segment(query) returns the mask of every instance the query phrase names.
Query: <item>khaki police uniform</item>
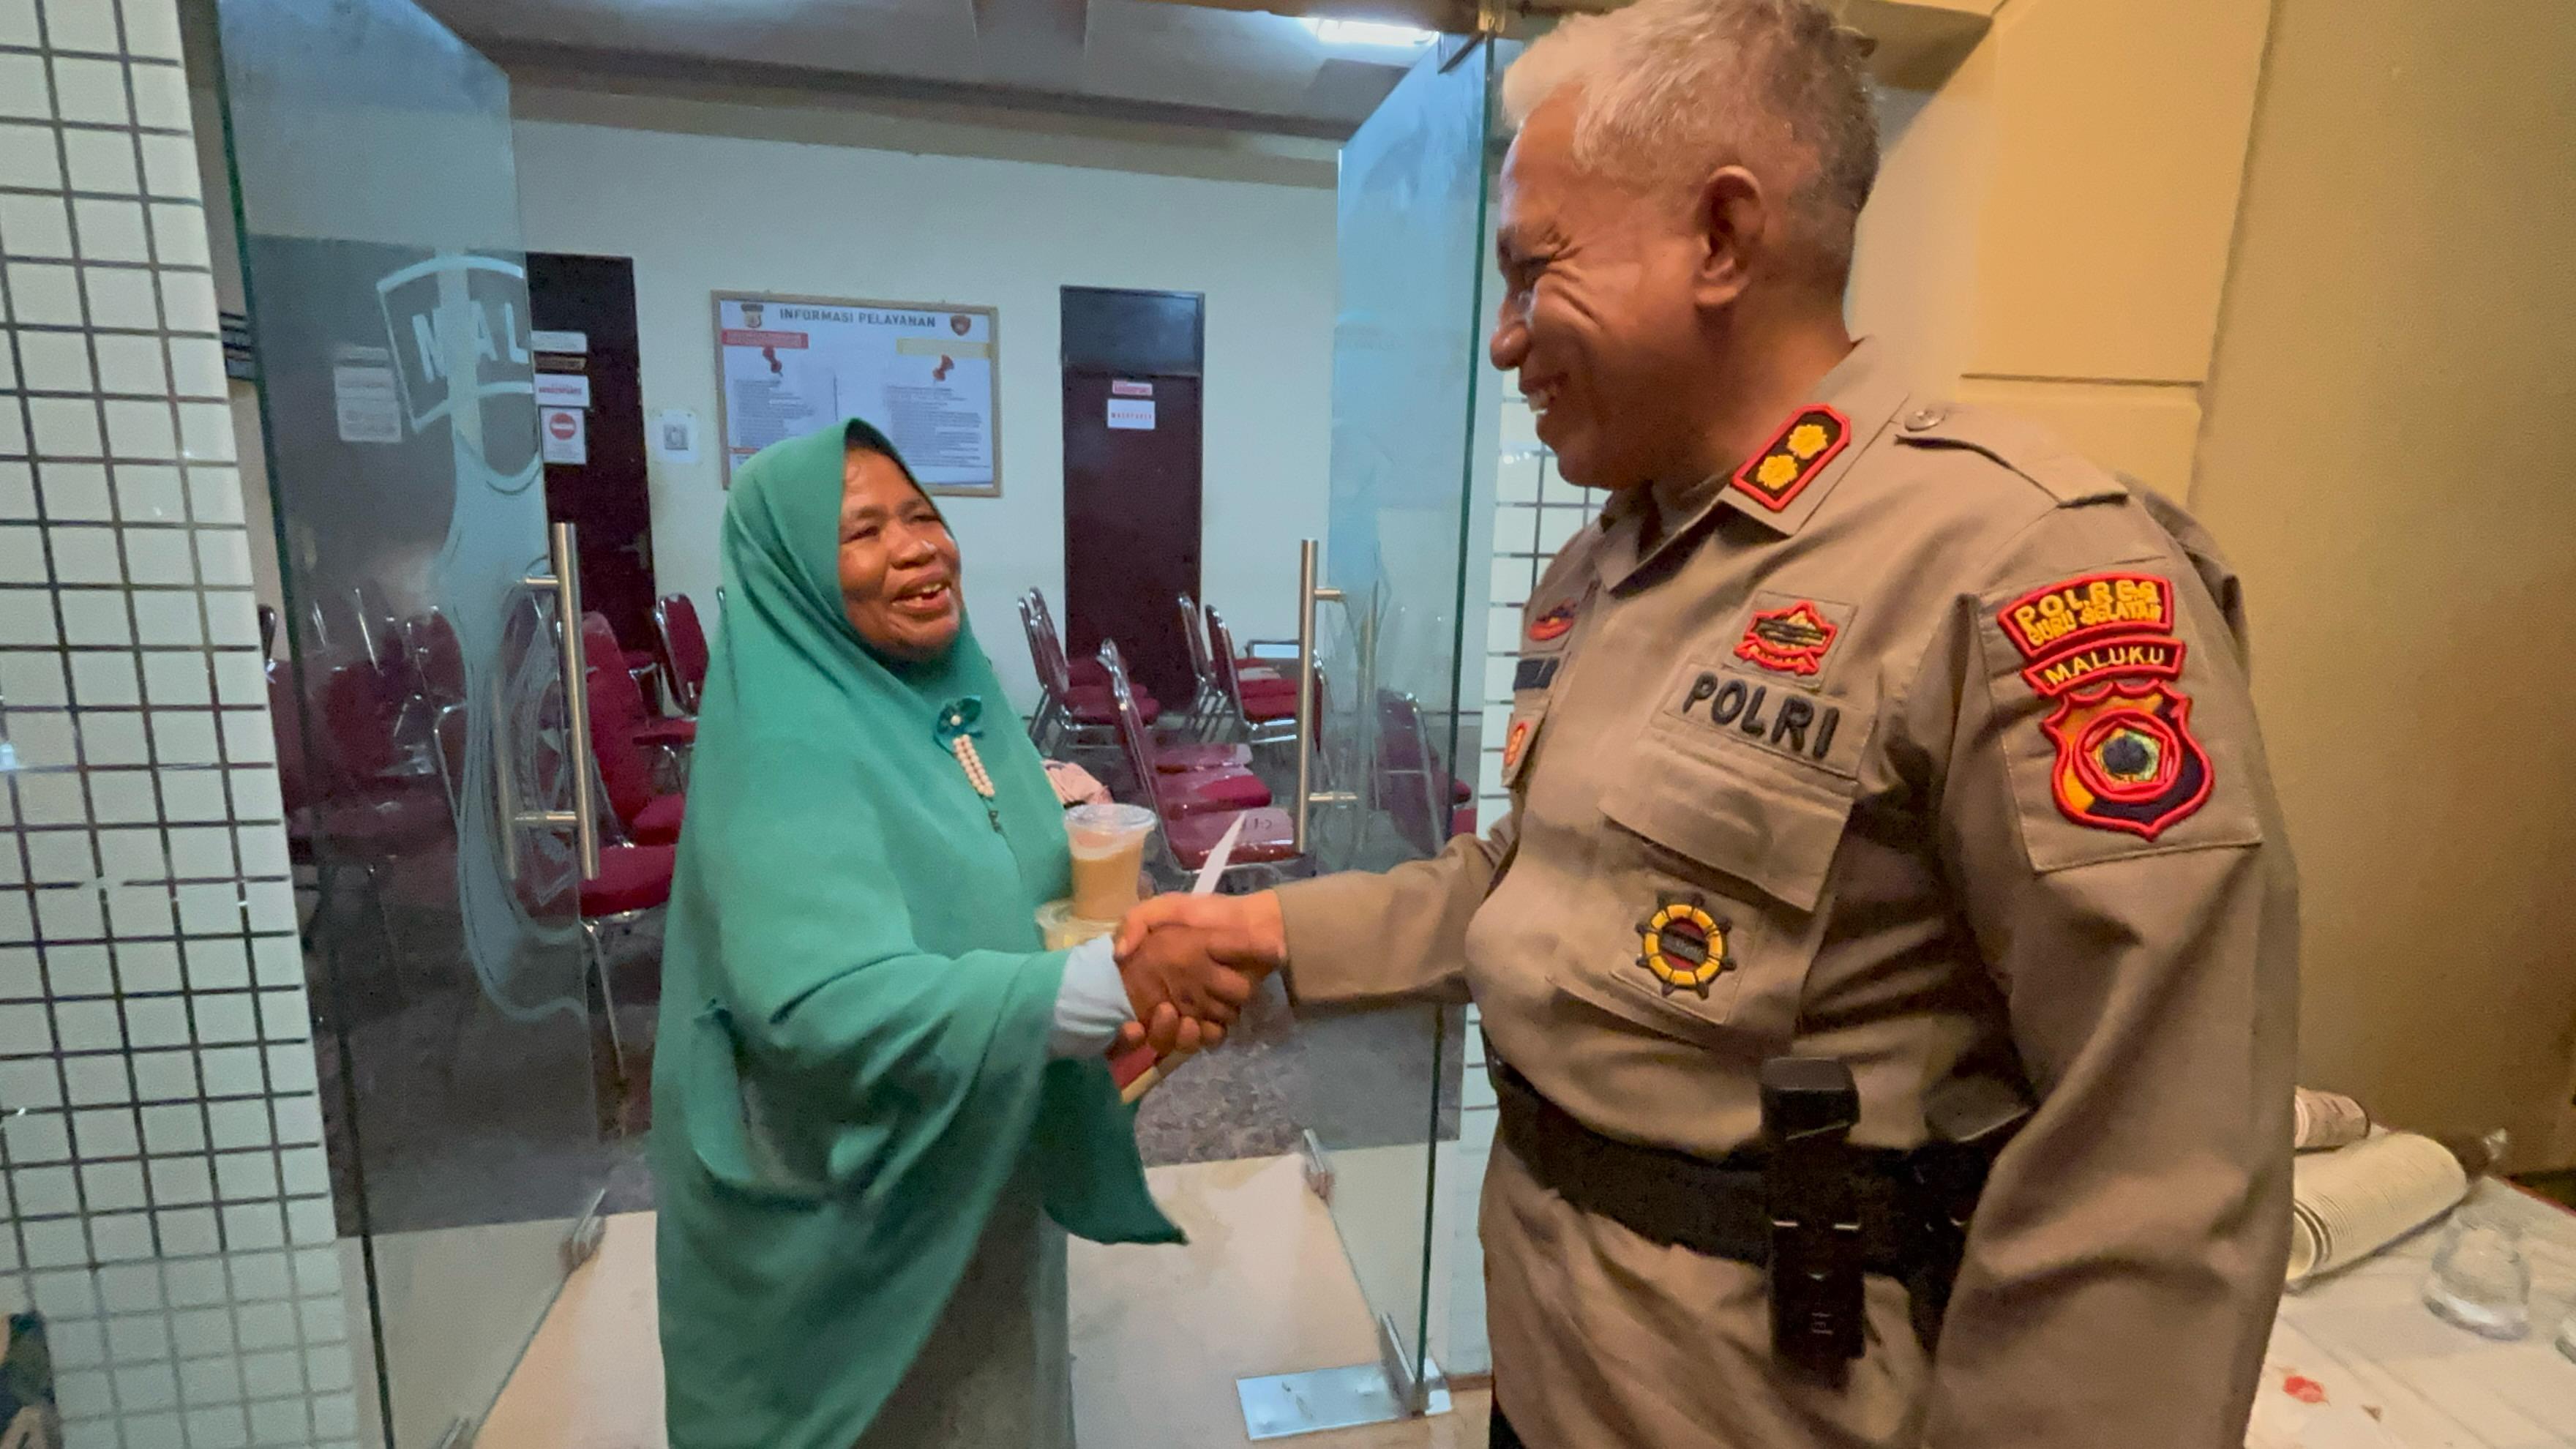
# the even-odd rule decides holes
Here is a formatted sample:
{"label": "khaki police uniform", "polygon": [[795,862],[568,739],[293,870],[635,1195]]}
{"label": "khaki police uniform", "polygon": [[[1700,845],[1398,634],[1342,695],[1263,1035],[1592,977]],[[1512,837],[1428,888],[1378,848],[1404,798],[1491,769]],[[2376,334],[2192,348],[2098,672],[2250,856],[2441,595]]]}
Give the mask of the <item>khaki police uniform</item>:
{"label": "khaki police uniform", "polygon": [[1867,1353],[1836,1388],[1774,1360],[1761,1270],[1650,1240],[1568,1204],[1498,1145],[1481,1207],[1497,1399],[1533,1449],[1933,1446],[1937,1449],[2238,1449],[2284,1273],[2288,1217],[2297,927],[2294,879],[2250,701],[2236,583],[2193,523],[2014,418],[1911,396],[1865,341],[1739,473],[1696,486],[1620,494],[1559,554],[1528,607],[1504,766],[1515,810],[1487,836],[1382,875],[1342,874],[1282,888],[1291,987],[1301,1003],[1472,993],[1498,1055],[1594,1133],[1713,1158],[1759,1142],[1757,1070],[1781,1053],[1845,1061],[1862,1097],[1854,1145],[1907,1150],[1924,1142],[1926,1093],[1962,1073],[2018,1072],[2038,1107],[1996,1163],[1975,1214],[1936,1354],[1919,1345],[1897,1280],[1867,1278]]}

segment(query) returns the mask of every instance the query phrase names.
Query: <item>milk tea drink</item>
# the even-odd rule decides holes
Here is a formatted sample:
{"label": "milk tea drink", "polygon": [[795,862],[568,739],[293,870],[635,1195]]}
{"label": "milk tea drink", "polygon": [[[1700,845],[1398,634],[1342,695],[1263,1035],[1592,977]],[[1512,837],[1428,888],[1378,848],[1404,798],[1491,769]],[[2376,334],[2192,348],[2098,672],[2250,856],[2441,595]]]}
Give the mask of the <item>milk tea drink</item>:
{"label": "milk tea drink", "polygon": [[1072,860],[1072,911],[1075,916],[1094,921],[1119,921],[1138,901],[1144,849],[1157,820],[1154,813],[1142,807],[1116,804],[1080,806],[1066,812],[1065,820]]}

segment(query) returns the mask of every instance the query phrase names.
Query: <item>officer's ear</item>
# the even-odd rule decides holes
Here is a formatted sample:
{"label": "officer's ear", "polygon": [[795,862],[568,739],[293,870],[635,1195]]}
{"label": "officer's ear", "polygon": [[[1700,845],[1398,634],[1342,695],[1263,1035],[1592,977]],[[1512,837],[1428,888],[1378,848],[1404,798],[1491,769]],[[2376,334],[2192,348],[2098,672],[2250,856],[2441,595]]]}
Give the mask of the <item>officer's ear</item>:
{"label": "officer's ear", "polygon": [[1744,166],[1730,165],[1717,169],[1699,186],[1688,219],[1699,243],[1693,281],[1694,300],[1702,308],[1720,308],[1735,302],[1748,287],[1773,207],[1758,178]]}

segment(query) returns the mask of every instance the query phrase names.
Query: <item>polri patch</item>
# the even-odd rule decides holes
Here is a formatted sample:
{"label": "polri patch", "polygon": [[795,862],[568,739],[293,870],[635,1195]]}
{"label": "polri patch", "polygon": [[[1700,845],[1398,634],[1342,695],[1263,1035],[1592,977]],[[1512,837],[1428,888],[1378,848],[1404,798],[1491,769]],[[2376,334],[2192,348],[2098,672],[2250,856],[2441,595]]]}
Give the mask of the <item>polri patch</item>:
{"label": "polri patch", "polygon": [[2171,634],[2177,622],[2172,585],[2162,576],[2128,573],[2099,573],[2070,579],[2030,592],[2004,606],[1998,613],[1998,622],[2026,660],[2037,662],[2095,640],[2129,634]]}
{"label": "polri patch", "polygon": [[1843,414],[1831,407],[1816,403],[1801,410],[1784,425],[1767,446],[1735,472],[1732,485],[1772,512],[1784,511],[1794,499],[1848,444],[1851,426]]}
{"label": "polri patch", "polygon": [[1803,694],[1730,671],[1706,670],[1689,677],[1676,711],[1685,720],[1743,736],[1748,742],[1777,753],[1812,763],[1827,763],[1842,722],[1842,707],[1837,704],[1811,700]]}
{"label": "polri patch", "polygon": [[2150,842],[2198,809],[2208,798],[2214,781],[2209,759],[2189,730],[2190,698],[2160,681],[2129,682],[2115,679],[2097,688],[2069,692],[2043,727],[2058,746],[2052,774],[2053,793],[2062,812],[2081,825],[2133,833]]}
{"label": "polri patch", "polygon": [[1768,671],[1811,678],[1821,673],[1826,655],[1841,631],[1812,600],[1800,600],[1786,607],[1756,611],[1734,651],[1735,656]]}

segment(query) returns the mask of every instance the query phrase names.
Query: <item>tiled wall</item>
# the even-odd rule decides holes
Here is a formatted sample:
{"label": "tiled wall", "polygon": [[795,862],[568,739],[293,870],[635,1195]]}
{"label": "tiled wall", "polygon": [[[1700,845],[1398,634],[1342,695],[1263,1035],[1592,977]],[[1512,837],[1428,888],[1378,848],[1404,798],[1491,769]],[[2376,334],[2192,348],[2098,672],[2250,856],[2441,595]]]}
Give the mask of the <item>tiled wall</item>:
{"label": "tiled wall", "polygon": [[0,768],[14,839],[0,855],[0,1171],[7,1192],[0,1241],[0,1307],[34,1306],[46,1316],[69,1445],[124,1449],[355,1444],[353,1372],[289,867],[207,245],[174,0],[0,0],[0,641]]}

